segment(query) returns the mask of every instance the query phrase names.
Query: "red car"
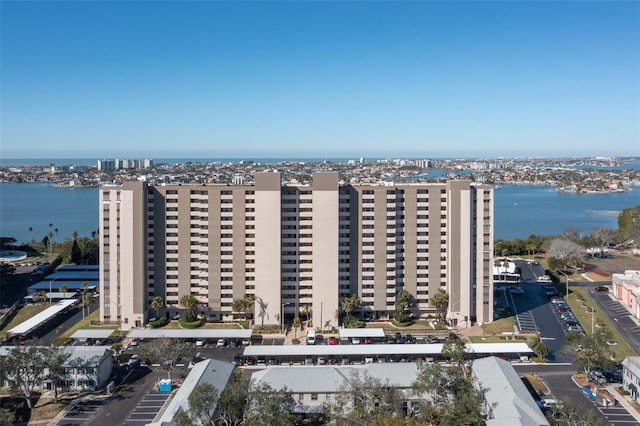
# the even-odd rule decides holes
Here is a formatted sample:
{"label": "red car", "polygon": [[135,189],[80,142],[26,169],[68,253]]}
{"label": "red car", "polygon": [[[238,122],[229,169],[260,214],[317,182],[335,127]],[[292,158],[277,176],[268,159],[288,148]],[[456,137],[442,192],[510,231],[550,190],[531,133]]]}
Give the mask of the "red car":
{"label": "red car", "polygon": [[609,291],[608,287],[602,286],[598,286],[597,288],[596,286],[594,290],[597,292],[607,292]]}
{"label": "red car", "polygon": [[329,340],[329,345],[337,345],[338,342],[336,338],[334,337],[330,337]]}

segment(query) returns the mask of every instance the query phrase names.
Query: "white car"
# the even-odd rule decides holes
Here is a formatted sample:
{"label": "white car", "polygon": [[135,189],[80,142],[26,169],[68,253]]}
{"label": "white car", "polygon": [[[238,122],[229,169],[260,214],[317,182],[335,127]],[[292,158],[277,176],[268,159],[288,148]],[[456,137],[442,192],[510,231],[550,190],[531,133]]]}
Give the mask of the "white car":
{"label": "white car", "polygon": [[226,347],[226,343],[225,339],[218,339],[216,344],[216,348],[222,348]]}

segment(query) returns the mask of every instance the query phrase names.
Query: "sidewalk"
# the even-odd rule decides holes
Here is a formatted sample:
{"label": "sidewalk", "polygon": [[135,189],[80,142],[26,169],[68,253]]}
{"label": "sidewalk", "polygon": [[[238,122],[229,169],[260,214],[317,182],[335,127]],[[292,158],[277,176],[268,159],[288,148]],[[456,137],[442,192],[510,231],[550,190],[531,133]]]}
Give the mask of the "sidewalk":
{"label": "sidewalk", "polygon": [[619,393],[616,388],[620,385],[609,384],[606,388],[616,399],[620,405],[624,407],[639,423],[640,421],[640,413],[631,400],[630,396],[624,396]]}

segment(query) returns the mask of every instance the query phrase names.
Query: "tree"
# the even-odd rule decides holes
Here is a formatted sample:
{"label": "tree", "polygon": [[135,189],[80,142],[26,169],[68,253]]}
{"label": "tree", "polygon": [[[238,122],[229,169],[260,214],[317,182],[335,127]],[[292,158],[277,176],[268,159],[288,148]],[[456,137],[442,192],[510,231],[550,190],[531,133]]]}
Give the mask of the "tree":
{"label": "tree", "polygon": [[545,358],[548,354],[548,348],[542,341],[540,335],[536,335],[531,341],[529,345],[529,346],[537,356],[541,358]]}
{"label": "tree", "polygon": [[185,309],[190,310],[194,310],[198,307],[198,302],[197,298],[193,295],[189,294],[184,294],[186,295],[181,296],[179,300],[180,305],[182,305]]}
{"label": "tree", "polygon": [[46,377],[45,372],[47,365],[47,360],[42,351],[39,347],[32,345],[25,346],[16,346],[9,350],[8,354],[4,357],[0,357],[0,383],[7,383],[11,393],[25,398],[29,410],[33,410],[33,403],[32,398],[36,389]]}
{"label": "tree", "polygon": [[156,318],[158,318],[159,314],[159,310],[163,308],[165,304],[164,303],[164,299],[160,296],[155,296],[150,303],[152,309],[154,309],[156,313]]}
{"label": "tree", "polygon": [[10,263],[0,263],[0,280],[4,283],[6,282],[14,276],[16,269],[14,265]]}
{"label": "tree", "polygon": [[611,360],[615,355],[610,346],[607,342],[611,339],[611,335],[609,331],[603,328],[599,328],[595,333],[588,335],[572,332],[566,333],[566,340],[561,350],[564,353],[574,354],[576,358],[575,365],[586,373],[590,372],[597,366],[610,366]]}
{"label": "tree", "polygon": [[301,320],[299,316],[297,315],[296,315],[293,321],[294,331],[294,338],[297,339],[297,332],[301,325]]}
{"label": "tree", "polygon": [[370,375],[365,371],[360,372],[354,371],[337,390],[334,400],[325,405],[325,414],[333,425],[355,425],[362,426],[369,425],[377,418],[383,416],[403,416],[403,396],[401,390],[397,387],[392,385],[389,380],[383,381]]}
{"label": "tree", "polygon": [[35,304],[44,304],[48,302],[49,298],[46,291],[42,290],[33,295],[32,300]]}
{"label": "tree", "polygon": [[54,401],[58,402],[58,383],[61,379],[62,374],[64,371],[64,367],[70,358],[71,354],[68,348],[60,345],[50,345],[52,346],[40,347],[47,364],[47,378],[51,381],[54,394]]}
{"label": "tree", "polygon": [[95,294],[90,291],[88,292],[83,293],[80,305],[82,309],[83,317],[84,320],[85,316],[85,308],[87,308],[87,316],[90,312],[90,310],[91,306],[95,304],[97,300],[96,299]]}
{"label": "tree", "polygon": [[240,425],[244,419],[249,397],[250,380],[242,374],[241,370],[236,370],[236,372],[222,392],[219,401],[219,412],[218,419],[221,425],[230,426]]}
{"label": "tree", "polygon": [[305,317],[307,322],[308,321],[311,319],[312,307],[312,305],[310,304],[303,304],[301,307],[301,312]]}
{"label": "tree", "polygon": [[413,301],[413,297],[410,292],[405,289],[401,289],[396,295],[395,308],[396,314],[403,314],[411,305]]}
{"label": "tree", "polygon": [[64,284],[63,284],[59,286],[59,292],[64,293],[66,293],[68,290],[68,286]]}
{"label": "tree", "polygon": [[347,318],[347,322],[351,322],[351,313],[355,310],[360,308],[361,302],[357,294],[354,294],[349,297],[344,299],[341,304],[342,309],[345,314]]}
{"label": "tree", "polygon": [[139,346],[139,355],[140,359],[153,363],[160,364],[162,368],[168,372],[168,378],[171,379],[172,372],[176,368],[178,360],[187,354],[189,350],[188,344],[175,339],[163,338],[162,338],[144,342]]}
{"label": "tree", "polygon": [[436,308],[437,316],[440,323],[444,322],[449,301],[449,296],[444,289],[440,288],[434,295],[430,302],[432,306]]}
{"label": "tree", "polygon": [[199,383],[193,389],[188,398],[188,409],[179,411],[174,417],[173,420],[177,426],[215,426],[215,411],[219,398],[219,392],[214,386],[208,383]]}
{"label": "tree", "polygon": [[466,370],[464,370],[463,362],[466,358],[466,351],[467,349],[465,343],[458,339],[447,339],[444,343],[441,352],[442,357],[451,363],[454,363],[463,368],[466,377]]}
{"label": "tree", "polygon": [[573,241],[566,239],[555,239],[551,241],[548,252],[552,256],[559,259],[562,259],[567,265],[576,266],[579,260],[585,253],[585,248]]}
{"label": "tree", "polygon": [[268,426],[277,425],[286,426],[295,424],[295,420],[292,414],[295,405],[291,391],[286,388],[280,389],[275,389],[265,383],[257,384],[255,383],[250,386],[248,395],[247,408],[245,411],[245,419],[242,425],[255,426]]}
{"label": "tree", "polygon": [[558,401],[547,414],[547,418],[552,426],[562,426],[566,425],[577,426],[604,426],[608,424],[598,414],[596,410],[586,410],[582,404],[579,404],[572,400],[564,398]]}
{"label": "tree", "polygon": [[448,367],[440,364],[426,363],[420,365],[417,377],[413,384],[414,392],[420,394],[429,393],[431,398],[418,401],[418,412],[417,419],[430,425],[456,426],[461,425],[480,425],[485,423],[482,414],[482,408],[484,400],[482,390],[475,386],[471,377],[467,377],[462,369],[455,367]]}
{"label": "tree", "polygon": [[77,238],[74,238],[72,244],[70,255],[70,261],[77,265],[82,263],[82,253],[80,248],[78,245]]}

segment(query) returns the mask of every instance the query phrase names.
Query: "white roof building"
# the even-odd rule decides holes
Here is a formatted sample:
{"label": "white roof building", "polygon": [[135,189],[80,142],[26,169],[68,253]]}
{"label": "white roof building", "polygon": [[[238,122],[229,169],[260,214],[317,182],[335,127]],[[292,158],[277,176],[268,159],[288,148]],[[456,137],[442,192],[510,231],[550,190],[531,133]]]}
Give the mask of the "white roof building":
{"label": "white roof building", "polygon": [[510,363],[497,357],[487,357],[474,361],[471,368],[473,375],[483,391],[485,397],[486,423],[489,426],[513,425],[534,426],[550,424]]}

